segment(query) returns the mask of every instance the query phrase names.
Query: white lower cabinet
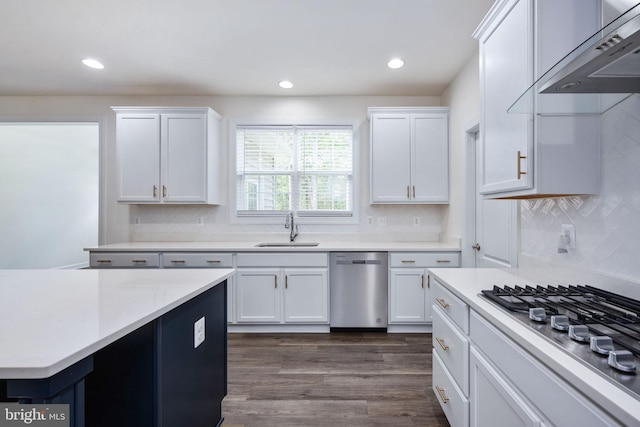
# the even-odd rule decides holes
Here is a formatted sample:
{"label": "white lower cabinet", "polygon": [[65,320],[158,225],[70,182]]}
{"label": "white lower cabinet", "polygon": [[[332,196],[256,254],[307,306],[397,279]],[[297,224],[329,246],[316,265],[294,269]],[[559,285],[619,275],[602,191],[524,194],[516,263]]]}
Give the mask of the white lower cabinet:
{"label": "white lower cabinet", "polygon": [[297,324],[329,324],[329,314],[328,255],[325,253],[297,254],[238,254],[237,262],[235,319],[237,323],[248,324],[276,324],[280,323]]}
{"label": "white lower cabinet", "polygon": [[281,320],[281,302],[279,284],[281,274],[280,269],[273,269],[244,268],[237,270],[236,279],[236,321],[240,323],[246,322],[251,323],[279,323]]}
{"label": "white lower cabinet", "polygon": [[433,343],[433,390],[449,422],[452,427],[469,427],[469,422],[469,341],[468,337],[469,325],[469,308],[467,304],[444,288],[435,278],[432,282],[433,288],[433,331],[432,335]]}
{"label": "white lower cabinet", "polygon": [[540,427],[542,422],[527,402],[515,391],[510,387],[506,381],[475,348],[471,348],[470,381],[472,399],[470,409],[470,427],[494,426],[525,427]]}
{"label": "white lower cabinet", "polygon": [[460,257],[458,253],[429,253],[393,252],[389,255],[389,324],[426,324],[432,321],[431,298],[431,281],[427,269],[431,267],[460,267]]}

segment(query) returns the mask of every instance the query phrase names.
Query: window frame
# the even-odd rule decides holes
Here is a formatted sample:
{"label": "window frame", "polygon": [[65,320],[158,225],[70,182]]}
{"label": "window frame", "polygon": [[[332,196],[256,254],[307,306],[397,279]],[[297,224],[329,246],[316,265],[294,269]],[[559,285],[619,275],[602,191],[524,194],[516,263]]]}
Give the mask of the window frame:
{"label": "window frame", "polygon": [[229,160],[228,177],[229,213],[229,223],[234,224],[284,224],[285,218],[289,212],[271,213],[256,213],[256,215],[238,215],[236,178],[237,170],[236,156],[237,148],[236,139],[238,127],[249,126],[350,126],[352,130],[352,162],[353,204],[352,215],[329,214],[324,216],[312,216],[305,213],[299,214],[294,211],[297,224],[359,224],[360,186],[360,139],[359,134],[360,120],[333,119],[311,120],[294,119],[280,120],[262,120],[252,119],[248,120],[230,119],[228,130],[228,156]]}

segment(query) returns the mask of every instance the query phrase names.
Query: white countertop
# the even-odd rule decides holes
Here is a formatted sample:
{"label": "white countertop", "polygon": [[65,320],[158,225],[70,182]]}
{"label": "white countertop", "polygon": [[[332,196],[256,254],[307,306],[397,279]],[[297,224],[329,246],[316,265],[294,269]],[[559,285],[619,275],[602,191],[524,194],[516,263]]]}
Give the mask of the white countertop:
{"label": "white countertop", "polygon": [[[551,285],[564,284],[551,281],[542,277],[537,278],[534,272],[514,269],[429,269],[436,279],[513,340],[523,347],[545,365],[572,384],[600,406],[628,425],[640,425],[640,400],[622,389],[572,356],[548,339],[512,317],[508,313],[478,295],[483,289],[490,289],[495,285]],[[620,289],[608,289],[615,292]]]}
{"label": "white countertop", "polygon": [[47,378],[66,368],[223,281],[235,273],[233,269],[219,269],[97,270],[0,270],[0,379],[24,378]]}
{"label": "white countertop", "polygon": [[[221,242],[129,242],[103,245],[85,248],[85,251],[104,252],[131,252],[154,251],[158,252],[177,251],[194,252],[217,251],[240,252],[284,252],[299,251],[310,252],[361,251],[432,251],[436,252],[445,251],[460,251],[459,245],[449,243],[433,242],[355,241],[320,241],[318,246],[311,247],[307,246],[299,247],[255,247],[263,241],[237,241]],[[281,243],[286,243],[286,241],[277,241]]]}

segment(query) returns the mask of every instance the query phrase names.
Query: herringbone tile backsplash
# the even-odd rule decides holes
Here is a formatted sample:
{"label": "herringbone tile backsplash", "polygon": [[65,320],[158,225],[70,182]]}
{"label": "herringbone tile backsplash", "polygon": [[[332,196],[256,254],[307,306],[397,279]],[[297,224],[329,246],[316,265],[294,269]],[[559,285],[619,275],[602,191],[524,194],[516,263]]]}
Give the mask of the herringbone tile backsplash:
{"label": "herringbone tile backsplash", "polygon": [[[582,267],[627,279],[640,280],[640,95],[636,94],[627,99],[621,104],[602,115],[601,181],[600,194],[596,196],[572,197],[521,201],[521,245],[520,252],[575,266]],[[557,254],[558,242],[562,224],[574,224],[576,232],[576,247],[565,254]]]}

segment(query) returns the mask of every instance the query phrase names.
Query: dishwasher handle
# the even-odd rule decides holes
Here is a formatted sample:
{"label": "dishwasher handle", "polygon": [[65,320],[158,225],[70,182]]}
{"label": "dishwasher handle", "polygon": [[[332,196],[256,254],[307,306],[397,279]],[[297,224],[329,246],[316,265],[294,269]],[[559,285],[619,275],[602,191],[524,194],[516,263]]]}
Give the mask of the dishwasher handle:
{"label": "dishwasher handle", "polygon": [[335,264],[342,265],[355,265],[353,264],[360,265],[378,265],[382,264],[380,260],[338,260]]}

